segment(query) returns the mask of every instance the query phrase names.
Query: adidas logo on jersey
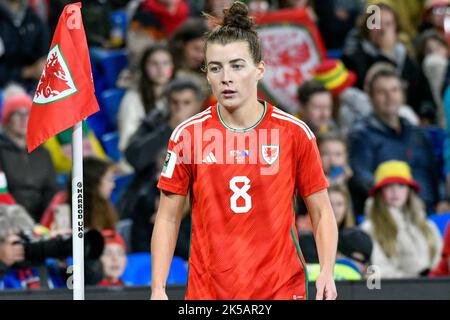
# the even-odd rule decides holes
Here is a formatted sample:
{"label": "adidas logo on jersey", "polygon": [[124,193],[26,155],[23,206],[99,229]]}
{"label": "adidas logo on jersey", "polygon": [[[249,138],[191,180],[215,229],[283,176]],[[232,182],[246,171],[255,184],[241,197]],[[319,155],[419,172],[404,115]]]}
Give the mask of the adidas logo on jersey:
{"label": "adidas logo on jersey", "polygon": [[211,151],[208,156],[204,159],[203,159],[202,163],[209,163],[207,164],[217,163],[217,161],[213,153]]}

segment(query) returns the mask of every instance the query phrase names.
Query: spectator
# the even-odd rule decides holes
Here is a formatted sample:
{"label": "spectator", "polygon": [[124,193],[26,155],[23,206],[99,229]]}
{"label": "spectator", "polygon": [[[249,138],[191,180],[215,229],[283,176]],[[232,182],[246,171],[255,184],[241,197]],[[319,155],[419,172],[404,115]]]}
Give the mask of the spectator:
{"label": "spectator", "polygon": [[367,277],[367,273],[373,249],[373,244],[369,235],[358,227],[353,227],[344,229],[339,232],[338,247],[336,264],[347,264],[356,268],[363,278]]}
{"label": "spectator", "polygon": [[188,18],[190,13],[188,3],[184,0],[143,0],[140,4],[132,18],[131,25],[131,30],[144,33],[149,37],[157,41],[169,38],[178,27]]}
{"label": "spectator", "polygon": [[[34,221],[22,206],[18,205],[2,205],[0,208],[0,243],[4,238],[3,244],[0,244],[0,253],[3,250],[4,259],[1,258],[2,252],[0,255],[0,289],[11,289],[58,288],[65,287],[64,272],[49,265],[45,265],[44,261],[37,257],[45,254],[43,251],[30,249],[31,243],[35,243],[41,240],[45,241],[45,234],[39,226],[35,225]],[[47,250],[50,251],[48,245]]]}
{"label": "spectator", "polygon": [[416,195],[419,189],[419,184],[413,180],[410,168],[406,162],[392,160],[381,163],[377,168],[375,174],[375,183],[370,192],[371,197],[366,206],[366,220],[361,226],[372,238],[374,245],[371,259],[371,263],[379,267],[382,278],[401,278],[425,276],[438,263],[442,242],[438,229],[431,221],[427,221],[423,203]]}
{"label": "spectator", "polygon": [[300,114],[302,120],[306,122],[315,135],[323,134],[328,132],[337,133],[340,131],[332,118],[333,108],[333,99],[331,94],[320,82],[313,80],[305,81],[305,82],[298,88],[298,95]]}
{"label": "spectator", "polygon": [[356,87],[363,89],[364,81],[368,69],[376,62],[387,62],[393,65],[401,76],[402,84],[405,88],[407,101],[420,116],[422,109],[432,102],[432,98],[430,90],[426,81],[419,67],[409,54],[406,46],[400,42],[398,36],[400,32],[396,15],[392,8],[384,4],[379,4],[381,15],[381,28],[368,28],[367,20],[371,18],[371,13],[367,13],[361,24],[360,28],[357,34],[350,35],[343,53],[342,59],[347,68],[355,72],[357,76]]}
{"label": "spectator", "polygon": [[232,0],[205,0],[204,3],[204,12],[212,16],[217,18],[221,18],[223,15],[223,10],[229,7],[230,7],[233,2]]}
{"label": "spectator", "polygon": [[[367,102],[370,106],[371,112],[365,116],[368,116],[372,111],[373,113],[373,108],[370,97],[368,96],[370,92],[369,86],[372,83],[373,77],[383,70],[390,70],[390,72],[395,73],[399,76],[397,71],[393,65],[389,63],[385,62],[378,62],[373,64],[367,72],[365,81],[364,82],[364,90],[368,100]],[[398,111],[398,115],[406,119],[412,124],[417,126],[421,125],[425,125],[424,118],[420,119],[413,109],[409,105],[405,104],[404,93],[402,90],[402,104]]]}
{"label": "spectator", "polygon": [[[127,160],[135,169],[135,177],[121,199],[121,216],[133,219],[131,242],[131,251],[150,251],[150,240],[157,207],[159,191],[155,188],[163,165],[166,146],[172,132],[177,125],[200,111],[203,98],[200,88],[188,79],[179,78],[174,80],[168,85],[167,90],[169,116],[160,110],[153,110],[145,119],[131,140],[125,154]],[[184,221],[181,228],[180,235],[190,233],[188,221]],[[188,250],[183,252],[177,251],[177,255],[188,258]]]}
{"label": "spectator", "polygon": [[360,89],[353,87],[356,81],[356,74],[346,68],[342,61],[334,59],[325,59],[318,66],[313,69],[313,74],[314,80],[318,81],[332,94],[335,107],[333,117],[338,121],[342,134],[346,136],[354,122],[362,118],[370,113],[372,109],[370,102],[366,94]]}
{"label": "spectator", "polygon": [[379,164],[385,161],[395,159],[405,161],[412,166],[414,176],[423,187],[420,194],[421,198],[425,201],[428,211],[432,211],[440,197],[438,191],[439,184],[436,159],[430,142],[421,129],[411,124],[398,114],[402,101],[402,92],[400,79],[392,69],[380,68],[373,75],[367,85],[367,89],[373,106],[373,113],[355,125],[349,136],[350,156],[350,165],[354,172],[355,190],[352,190],[352,195],[358,198],[355,207],[356,212],[362,212],[363,208],[362,200],[366,198],[368,190],[374,185],[374,171]]}
{"label": "spectator", "polygon": [[[62,288],[66,288],[67,268],[66,264],[62,259],[52,263],[46,258],[64,259],[71,254],[72,238],[59,235],[49,238],[45,227],[37,225],[21,205],[1,205],[0,210],[0,289]],[[101,265],[99,259],[100,255],[103,250],[103,239],[100,233],[93,231],[85,233],[85,284],[97,284],[101,279]]]}
{"label": "spectator", "polygon": [[163,94],[165,86],[169,82],[173,75],[173,60],[168,48],[164,45],[160,44],[155,44],[147,49],[143,54],[140,66],[140,78],[137,88],[132,88],[127,91],[120,104],[118,115],[118,126],[120,139],[119,142],[119,150],[124,151],[128,145],[130,138],[138,128],[141,122],[151,110],[156,109],[160,110],[165,108],[165,98]]}
{"label": "spectator", "polygon": [[351,200],[350,194],[347,189],[344,185],[335,184],[331,184],[328,191],[330,196],[330,200],[339,230],[345,230],[343,229],[353,228],[355,225],[355,221],[354,216],[352,211]]}
{"label": "spectator", "polygon": [[193,18],[188,20],[174,33],[169,42],[169,46],[173,55],[175,64],[175,73],[177,77],[190,77],[201,88],[205,97],[209,97],[210,93],[209,86],[202,68],[204,60],[204,48],[205,42],[204,35],[210,30],[204,20],[199,18]]}
{"label": "spectator", "polygon": [[445,233],[443,243],[444,241],[443,249],[441,254],[441,258],[438,264],[434,270],[430,273],[430,276],[435,277],[439,277],[450,276],[450,224],[448,224]]}
{"label": "spectator", "polygon": [[3,130],[0,134],[0,167],[7,179],[10,192],[16,201],[23,206],[35,220],[39,220],[42,214],[57,190],[56,174],[48,151],[44,148],[40,147],[28,155],[26,143],[27,125],[32,102],[31,97],[22,91],[10,87],[5,92],[5,98],[2,113],[2,120]]}
{"label": "spectator", "polygon": [[[99,231],[106,229],[114,229],[118,220],[118,215],[113,206],[110,200],[111,194],[115,186],[114,180],[115,166],[110,162],[93,157],[86,157],[83,161],[83,172],[84,192],[85,196],[84,203],[84,217],[85,227],[95,229]],[[67,195],[71,195],[71,179],[68,179],[67,190],[59,192],[54,198],[46,210],[41,220],[41,224],[49,228],[54,232],[63,232],[70,228],[69,224],[71,220],[67,218],[71,211],[71,198]]]}
{"label": "spectator", "polygon": [[40,78],[46,62],[46,57],[50,42],[48,28],[34,12],[28,6],[26,0],[8,0],[4,1],[0,1],[0,88],[5,87],[8,82],[19,82],[28,89],[35,89],[37,82]]}
{"label": "spectator", "polygon": [[[183,23],[190,16],[198,16],[198,10],[194,4],[189,5],[185,0],[139,0],[130,3],[130,22],[127,34],[127,43],[129,66],[131,73],[135,72],[143,53],[147,47],[159,41],[167,41],[173,34]],[[126,74],[122,77],[129,77],[130,75]]]}
{"label": "spectator", "polygon": [[418,28],[420,32],[431,29],[438,31],[445,35],[444,22],[446,15],[448,15],[448,8],[450,5],[450,0],[426,0],[424,6],[424,11],[422,21]]}
{"label": "spectator", "polygon": [[418,36],[417,51],[417,56],[430,87],[433,96],[434,102],[437,107],[437,120],[441,128],[446,128],[445,115],[443,109],[443,91],[450,83],[450,75],[449,52],[448,44],[444,36],[436,30],[431,29],[423,32]]}
{"label": "spectator", "polygon": [[248,2],[249,10],[251,15],[263,14],[269,12],[270,8],[270,4],[269,1],[265,0],[251,0]]}
{"label": "spectator", "polygon": [[322,161],[324,172],[329,182],[342,185],[346,185],[353,174],[353,173],[348,163],[348,150],[346,141],[342,138],[333,134],[326,134],[318,136],[318,145]]}
{"label": "spectator", "polygon": [[24,249],[22,245],[20,245],[20,238],[18,234],[18,231],[12,230],[10,222],[6,216],[0,214],[0,281],[2,281],[4,277],[8,272],[10,267],[16,263],[25,260],[24,253],[25,255]]}
{"label": "spectator", "polygon": [[346,35],[354,26],[357,18],[364,9],[364,5],[362,1],[352,1],[330,0],[322,0],[320,1],[316,1],[313,6],[318,19],[318,26],[326,47],[328,49],[340,49],[343,47]]}
{"label": "spectator", "polygon": [[[339,231],[338,249],[337,258],[337,263],[349,263],[358,270],[359,273],[364,276],[366,272],[370,258],[372,249],[372,242],[369,236],[363,231],[356,227],[354,217],[351,206],[351,198],[346,186],[335,184],[331,184],[329,190],[329,194]],[[302,251],[308,264],[314,264],[319,262],[314,238],[312,232],[312,228],[308,217],[297,217],[297,230],[299,230],[299,240]]]}
{"label": "spectator", "polygon": [[416,34],[418,21],[420,21],[423,15],[423,0],[366,0],[367,7],[373,5],[381,6],[385,5],[392,9],[396,14],[399,27],[404,33],[404,38],[408,41],[414,38]]}
{"label": "spectator", "polygon": [[126,245],[124,239],[117,233],[113,230],[103,230],[102,233],[105,241],[105,245],[103,253],[100,258],[103,268],[104,277],[102,281],[97,285],[101,286],[123,286],[124,284],[121,278],[125,270],[127,263],[127,254]]}

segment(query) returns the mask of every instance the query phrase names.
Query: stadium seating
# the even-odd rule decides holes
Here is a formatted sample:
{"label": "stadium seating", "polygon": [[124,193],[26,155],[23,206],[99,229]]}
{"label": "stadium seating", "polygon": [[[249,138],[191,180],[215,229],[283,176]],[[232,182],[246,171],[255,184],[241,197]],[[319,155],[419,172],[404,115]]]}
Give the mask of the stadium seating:
{"label": "stadium seating", "polygon": [[117,127],[117,114],[119,109],[120,103],[124,95],[125,91],[126,90],[114,88],[103,91],[101,94],[101,98],[99,102],[100,103],[101,113],[105,114],[105,116],[109,123],[109,127],[116,129]]}
{"label": "stadium seating", "polygon": [[439,213],[441,214],[437,214],[431,215],[430,214],[429,219],[435,223],[439,230],[442,236],[443,235],[447,226],[450,221],[450,213]]}
{"label": "stadium seating", "polygon": [[96,47],[90,49],[91,60],[95,68],[96,72],[93,76],[94,76],[94,82],[99,81],[104,81],[103,83],[106,89],[114,88],[116,84],[117,79],[120,73],[123,69],[127,67],[128,63],[127,54],[125,49],[110,50],[106,50],[101,48]]}
{"label": "stadium seating", "polygon": [[[151,255],[145,252],[143,253],[133,253],[128,255],[128,262],[127,267],[122,277],[123,281],[127,284],[132,285],[150,285],[151,281]],[[187,269],[184,260],[174,255],[169,273],[167,281],[168,284],[187,284]]]}
{"label": "stadium seating", "polygon": [[118,132],[112,132],[102,135],[100,140],[106,153],[112,160],[116,161],[116,162],[120,160],[122,156],[120,151],[118,147],[119,141],[119,136]]}

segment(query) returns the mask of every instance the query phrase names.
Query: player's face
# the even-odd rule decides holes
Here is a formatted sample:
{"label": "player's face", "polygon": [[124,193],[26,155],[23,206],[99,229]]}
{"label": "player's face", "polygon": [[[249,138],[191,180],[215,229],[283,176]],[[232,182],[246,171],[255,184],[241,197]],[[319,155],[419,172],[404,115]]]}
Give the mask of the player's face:
{"label": "player's face", "polygon": [[410,191],[408,186],[404,184],[389,184],[382,189],[383,195],[384,200],[385,200],[387,206],[402,209],[406,202]]}
{"label": "player's face", "polygon": [[304,115],[306,122],[307,122],[317,128],[328,125],[331,119],[332,115],[333,102],[331,94],[328,92],[321,92],[313,95],[309,100],[304,109]]}
{"label": "player's face", "polygon": [[101,257],[101,261],[103,266],[103,270],[106,278],[111,280],[116,281],[120,279],[125,269],[127,261],[125,249],[119,244],[112,243],[107,245],[106,245],[103,253]]}
{"label": "player's face", "polygon": [[216,43],[208,43],[206,53],[206,58],[207,78],[213,93],[221,105],[227,108],[235,108],[257,99],[257,87],[258,81],[264,76],[264,61],[255,65],[249,49],[248,43],[243,41],[239,41],[224,45]]}

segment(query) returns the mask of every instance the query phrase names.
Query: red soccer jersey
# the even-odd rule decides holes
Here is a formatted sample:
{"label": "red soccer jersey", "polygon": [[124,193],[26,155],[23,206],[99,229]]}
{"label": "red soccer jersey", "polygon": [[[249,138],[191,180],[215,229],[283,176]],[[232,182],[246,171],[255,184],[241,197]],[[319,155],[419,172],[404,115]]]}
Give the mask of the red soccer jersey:
{"label": "red soccer jersey", "polygon": [[260,120],[249,129],[232,129],[221,119],[219,106],[213,106],[183,122],[172,133],[164,166],[158,185],[160,189],[177,194],[186,195],[190,193],[192,209],[192,227],[188,282],[186,299],[307,299],[307,270],[299,247],[293,207],[293,199],[297,189],[303,198],[328,187],[323,171],[315,137],[305,123],[263,101],[264,112]]}

